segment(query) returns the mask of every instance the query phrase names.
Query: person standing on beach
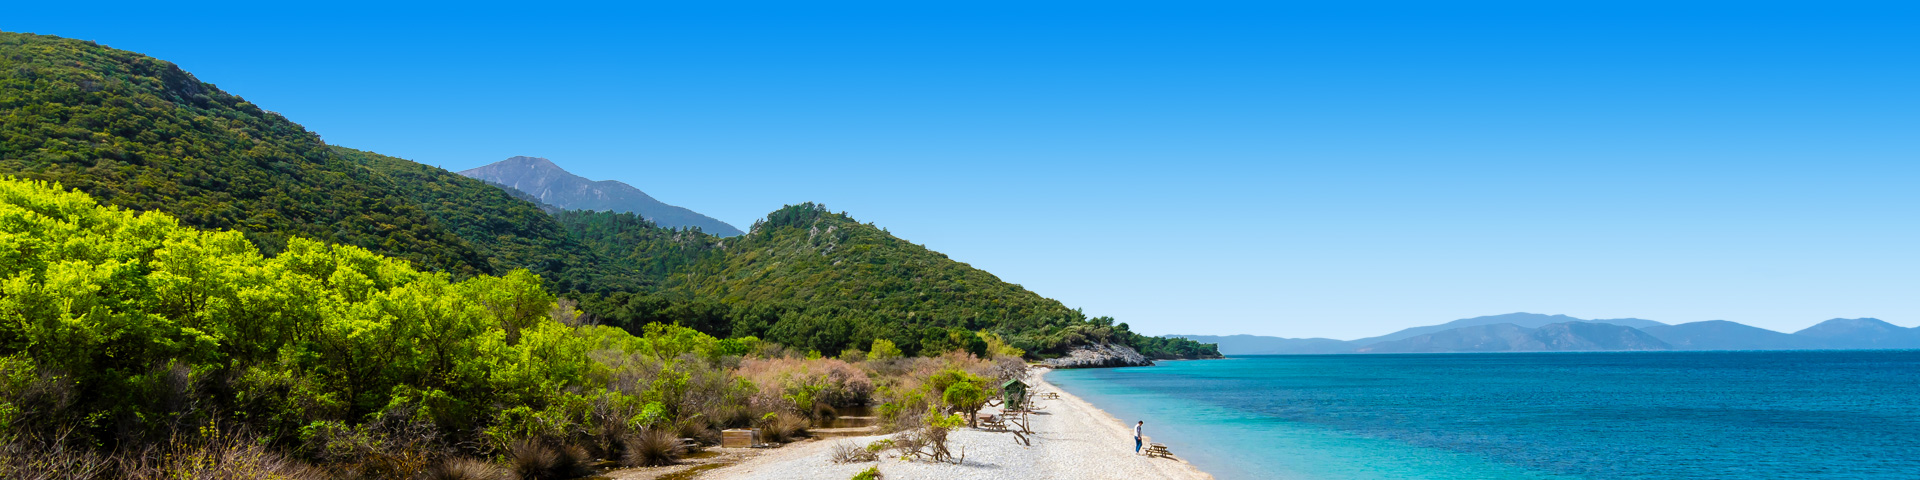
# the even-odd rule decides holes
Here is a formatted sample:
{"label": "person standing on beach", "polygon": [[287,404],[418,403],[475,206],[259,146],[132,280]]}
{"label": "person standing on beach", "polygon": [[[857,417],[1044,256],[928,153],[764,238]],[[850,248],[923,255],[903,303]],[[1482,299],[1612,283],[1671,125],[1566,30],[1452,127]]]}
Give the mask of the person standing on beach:
{"label": "person standing on beach", "polygon": [[1143,442],[1143,434],[1142,432],[1144,421],[1139,421],[1133,429],[1133,434],[1136,445],[1136,455],[1140,454]]}

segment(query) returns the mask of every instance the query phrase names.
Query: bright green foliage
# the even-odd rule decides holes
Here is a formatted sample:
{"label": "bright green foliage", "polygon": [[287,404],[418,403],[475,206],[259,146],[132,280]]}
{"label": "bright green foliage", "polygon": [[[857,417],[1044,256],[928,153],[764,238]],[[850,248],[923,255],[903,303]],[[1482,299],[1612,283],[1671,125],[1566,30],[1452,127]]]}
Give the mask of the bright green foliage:
{"label": "bright green foliage", "polygon": [[860,472],[853,476],[851,480],[876,480],[882,477],[876,466],[874,466]]}
{"label": "bright green foliage", "polygon": [[10,432],[14,424],[23,414],[23,406],[16,404],[13,400],[23,397],[24,391],[33,384],[38,370],[32,359],[23,355],[17,354],[0,358],[0,432]]}
{"label": "bright green foliage", "polygon": [[948,391],[952,386],[960,384],[970,384],[977,389],[984,391],[990,387],[986,379],[954,368],[946,368],[929,377],[924,384],[928,391],[935,395],[942,395],[944,400],[944,392]]}
{"label": "bright green foliage", "polygon": [[994,357],[1006,357],[1019,358],[1025,355],[1024,351],[1008,344],[996,334],[986,330],[981,330],[976,332],[976,336],[986,345],[986,350],[988,354]]}
{"label": "bright green foliage", "polygon": [[893,358],[901,358],[903,354],[891,341],[884,339],[875,339],[872,344],[871,350],[868,354],[868,359],[873,360],[885,360]]}
{"label": "bright green foliage", "polygon": [[583,328],[581,334],[594,340],[596,347],[643,353],[655,358],[671,359],[690,354],[700,358],[715,359],[730,355],[742,355],[749,352],[753,343],[757,343],[757,339],[747,338],[721,340],[693,329],[671,324],[652,323],[642,326],[640,337],[633,336],[618,328],[603,326]]}
{"label": "bright green foliage", "polygon": [[0,172],[56,182],[90,193],[101,201],[134,209],[167,212],[190,226],[244,231],[247,239],[269,252],[280,252],[291,235],[357,246],[410,261],[425,268],[463,273],[491,273],[489,261],[408,199],[394,194],[390,180],[332,154],[316,135],[291,122],[201,81],[168,62],[83,41],[38,35],[0,32]]}
{"label": "bright green foliage", "polygon": [[943,429],[951,429],[967,424],[967,419],[958,414],[942,415],[932,410],[932,406],[924,417],[927,427]]}
{"label": "bright green foliage", "polygon": [[974,424],[978,410],[983,407],[988,398],[988,394],[977,384],[973,382],[958,382],[947,387],[942,395],[942,400],[957,409],[967,413],[967,417],[970,425]]}
{"label": "bright green foliage", "polygon": [[[328,245],[295,237],[278,256],[264,257],[239,233],[190,229],[168,215],[100,207],[84,193],[65,192],[41,182],[0,179],[0,427],[17,427],[24,406],[21,385],[59,371],[75,403],[34,412],[38,428],[80,424],[101,441],[191,425],[225,415],[277,440],[334,435],[370,418],[400,414],[430,422],[455,437],[482,429],[497,441],[533,433],[570,432],[596,408],[644,411],[643,402],[656,402],[655,417],[687,407],[690,381],[715,381],[735,399],[746,396],[718,374],[695,374],[676,357],[716,358],[750,349],[755,339],[720,340],[683,327],[651,324],[639,338],[612,327],[573,328],[549,318],[555,302],[537,276],[524,270],[454,282],[448,274],[416,272],[406,261],[382,257],[357,247]],[[593,360],[595,351],[610,359],[635,356],[653,364],[653,382],[621,387],[614,364]]]}

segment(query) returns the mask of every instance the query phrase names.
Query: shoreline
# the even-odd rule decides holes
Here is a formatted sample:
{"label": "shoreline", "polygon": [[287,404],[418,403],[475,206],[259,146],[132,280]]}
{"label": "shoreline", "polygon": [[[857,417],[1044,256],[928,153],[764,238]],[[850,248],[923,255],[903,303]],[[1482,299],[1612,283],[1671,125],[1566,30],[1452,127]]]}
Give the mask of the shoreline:
{"label": "shoreline", "polygon": [[[1110,429],[1124,439],[1129,440],[1132,432],[1128,424],[1102,409],[1045,380],[1045,375],[1054,369],[1047,368],[1033,375],[1036,388],[1042,388],[1046,391],[1057,392],[1060,396],[1059,403],[1073,405],[1083,411],[1088,412],[1104,422]],[[1176,473],[1164,478],[1188,478],[1213,480],[1213,476],[1182,458],[1177,453],[1171,457],[1152,459],[1148,461],[1166,461],[1177,462],[1178,466],[1170,473]],[[1146,435],[1144,443],[1152,444],[1152,435]],[[1186,360],[1211,360],[1209,359],[1182,359]]]}
{"label": "shoreline", "polygon": [[[943,480],[1001,479],[1024,480],[1080,479],[1101,480],[1116,478],[1145,479],[1211,480],[1215,478],[1179,457],[1159,458],[1134,455],[1130,427],[1109,413],[1045,380],[1050,368],[1037,369],[1030,378],[1034,392],[1059,392],[1060,399],[1037,400],[1040,409],[1030,416],[1031,446],[1018,444],[1011,433],[960,427],[949,432],[949,445],[956,455],[964,455],[961,465],[910,461],[884,457],[877,461],[837,464],[830,461],[835,446],[844,443],[863,446],[893,434],[803,440],[752,454],[734,463],[690,473],[696,479],[770,479],[843,480],[874,466],[886,477]],[[613,478],[652,478],[644,472],[630,470]],[[983,413],[999,413],[998,407],[988,407]]]}

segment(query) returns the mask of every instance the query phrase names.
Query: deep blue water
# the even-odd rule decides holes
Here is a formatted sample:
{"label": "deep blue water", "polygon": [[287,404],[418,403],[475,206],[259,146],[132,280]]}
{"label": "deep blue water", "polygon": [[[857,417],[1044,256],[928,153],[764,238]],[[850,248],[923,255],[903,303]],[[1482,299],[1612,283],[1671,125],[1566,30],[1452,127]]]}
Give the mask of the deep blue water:
{"label": "deep blue water", "polygon": [[1920,351],[1799,351],[1795,352],[1687,352],[1250,356],[1219,360],[1164,362],[1154,367],[1054,371],[1046,379],[1125,421],[1146,420],[1147,435],[1219,478],[1575,478],[1610,479],[1729,478],[1762,479],[1843,478],[1920,479]]}

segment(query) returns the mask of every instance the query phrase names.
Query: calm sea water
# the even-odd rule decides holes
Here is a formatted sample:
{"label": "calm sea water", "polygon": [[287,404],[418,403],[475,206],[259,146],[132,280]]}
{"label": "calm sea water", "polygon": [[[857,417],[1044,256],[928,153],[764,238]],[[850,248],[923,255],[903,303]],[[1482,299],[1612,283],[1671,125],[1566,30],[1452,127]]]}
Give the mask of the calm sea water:
{"label": "calm sea water", "polygon": [[1219,478],[1644,479],[1695,478],[1791,479],[1818,478],[1920,479],[1920,351],[1816,351],[1808,352],[1709,352],[1248,356],[1223,360],[1166,362],[1154,367],[1055,371],[1046,379],[1127,422],[1145,419],[1147,435]]}

